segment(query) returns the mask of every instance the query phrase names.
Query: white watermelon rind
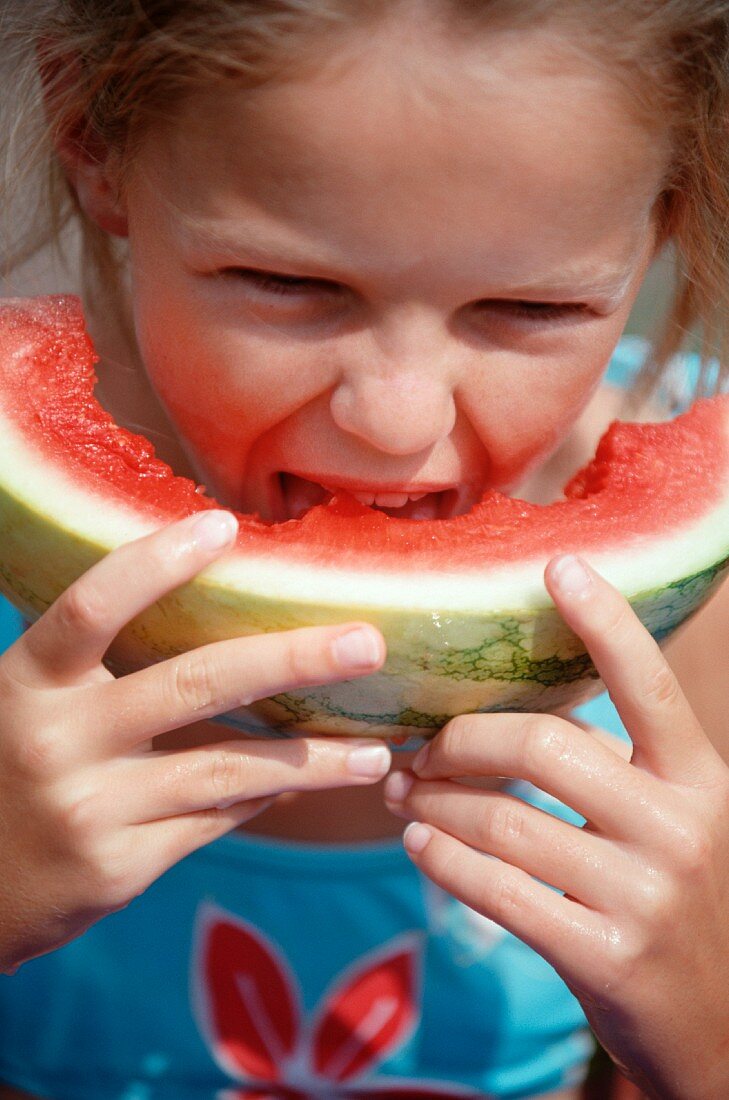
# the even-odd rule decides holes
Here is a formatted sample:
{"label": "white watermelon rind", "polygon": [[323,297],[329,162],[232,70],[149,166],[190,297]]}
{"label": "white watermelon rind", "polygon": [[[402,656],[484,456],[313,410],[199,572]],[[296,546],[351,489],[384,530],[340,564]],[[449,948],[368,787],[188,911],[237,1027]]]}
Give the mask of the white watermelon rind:
{"label": "white watermelon rind", "polygon": [[[413,738],[430,735],[453,715],[476,710],[555,710],[578,704],[602,688],[581,641],[566,627],[549,601],[541,579],[543,563],[534,561],[530,580],[541,601],[500,610],[371,606],[357,597],[348,602],[292,600],[225,583],[226,567],[216,566],[150,607],[123,631],[109,656],[110,667],[121,674],[204,644],[235,636],[303,626],[366,619],[381,629],[388,644],[388,660],[382,671],[366,678],[285,693],[224,716],[225,723],[248,733],[279,736],[325,733]],[[0,589],[31,619],[43,612],[71,582],[113,547],[90,538],[78,519],[62,523],[11,495],[6,484],[0,486]],[[626,592],[639,616],[657,638],[664,639],[709,597],[729,567],[729,537],[716,559],[699,540],[691,545],[702,548],[683,575],[655,577],[653,586]],[[469,576],[469,588],[477,590],[479,577]],[[0,483],[6,479],[0,463]]]}
{"label": "white watermelon rind", "polygon": [[[122,674],[208,643],[240,635],[364,619],[381,628],[389,650],[383,670],[363,679],[285,693],[241,709],[221,719],[238,729],[277,737],[307,733],[368,734],[404,738],[430,735],[453,715],[475,710],[561,710],[585,699],[602,687],[581,641],[565,626],[548,598],[542,579],[546,556],[486,569],[360,568],[307,563],[276,546],[269,555],[233,552],[188,584],[153,605],[126,627],[109,653],[109,666]],[[101,484],[98,489],[28,443],[0,393],[0,589],[30,620],[38,616],[83,572],[117,546],[151,532],[159,523]],[[642,621],[662,641],[706,600],[729,568],[729,468],[712,488],[712,502],[698,519],[677,521],[665,535],[631,537],[622,532],[606,533],[605,545],[587,555],[592,564],[628,597]],[[729,409],[724,417],[724,431],[729,433]]]}

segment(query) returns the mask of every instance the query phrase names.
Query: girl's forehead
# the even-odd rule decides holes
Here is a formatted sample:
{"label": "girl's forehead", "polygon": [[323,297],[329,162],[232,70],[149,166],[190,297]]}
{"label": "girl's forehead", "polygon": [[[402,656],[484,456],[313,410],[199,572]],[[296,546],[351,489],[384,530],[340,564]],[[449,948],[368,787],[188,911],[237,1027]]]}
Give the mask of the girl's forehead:
{"label": "girl's forehead", "polygon": [[249,216],[306,224],[307,230],[351,251],[355,238],[399,241],[410,255],[419,240],[455,234],[465,249],[475,234],[487,232],[489,245],[518,259],[520,237],[538,232],[543,250],[557,254],[571,240],[586,247],[610,245],[612,237],[646,224],[665,172],[668,150],[662,133],[650,132],[631,113],[623,86],[587,59],[581,59],[552,36],[522,34],[483,39],[478,45],[415,36],[410,40],[354,45],[333,65],[251,90],[225,82],[193,94],[164,132],[151,131],[142,148],[142,165],[188,223]]}
{"label": "girl's forehead", "polygon": [[668,152],[668,140],[658,125],[649,131],[637,117],[624,83],[555,34],[518,32],[480,36],[477,43],[411,32],[398,38],[374,33],[362,42],[355,36],[349,50],[342,45],[334,59],[291,78],[247,90],[225,81],[193,93],[168,130],[167,153],[187,161],[191,150],[205,152],[234,169],[239,158],[247,175],[251,168],[269,169],[280,181],[293,174],[303,184],[309,173],[337,170],[355,178],[404,176],[419,180],[423,166],[475,162],[480,169],[483,154],[492,153],[491,171],[526,168],[558,183],[568,180],[577,186],[583,174],[609,174],[616,184],[661,175]]}

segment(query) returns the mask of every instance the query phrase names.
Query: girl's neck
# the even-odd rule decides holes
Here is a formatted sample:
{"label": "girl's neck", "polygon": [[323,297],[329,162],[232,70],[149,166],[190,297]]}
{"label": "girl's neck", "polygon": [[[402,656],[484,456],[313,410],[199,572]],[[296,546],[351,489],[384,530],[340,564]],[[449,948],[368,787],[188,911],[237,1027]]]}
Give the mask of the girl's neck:
{"label": "girl's neck", "polygon": [[[344,843],[376,841],[399,837],[402,833],[405,822],[389,813],[383,798],[383,781],[371,786],[347,788],[281,795],[269,808],[242,827],[241,832],[281,839],[315,843]],[[504,779],[480,780],[479,786],[488,789],[501,789],[504,785]],[[401,766],[396,755],[393,767]]]}
{"label": "girl's neck", "polygon": [[399,837],[404,827],[404,822],[389,812],[383,798],[383,783],[374,786],[336,789],[301,793],[297,792],[282,795],[265,811],[240,828],[242,832],[285,840],[293,840],[312,843],[338,843],[375,841]]}
{"label": "girl's neck", "polygon": [[[372,785],[302,792],[291,792],[280,795],[270,807],[240,828],[242,832],[285,840],[295,840],[312,843],[345,843],[383,840],[400,836],[405,823],[390,813],[385,804],[383,794],[383,781]],[[219,742],[227,736],[235,736],[234,731],[212,722],[198,722],[183,729],[171,731],[155,739],[154,747],[158,749],[177,750]],[[415,752],[396,752],[393,756],[393,768],[408,767]],[[499,789],[502,780],[479,780],[479,785],[492,789]]]}

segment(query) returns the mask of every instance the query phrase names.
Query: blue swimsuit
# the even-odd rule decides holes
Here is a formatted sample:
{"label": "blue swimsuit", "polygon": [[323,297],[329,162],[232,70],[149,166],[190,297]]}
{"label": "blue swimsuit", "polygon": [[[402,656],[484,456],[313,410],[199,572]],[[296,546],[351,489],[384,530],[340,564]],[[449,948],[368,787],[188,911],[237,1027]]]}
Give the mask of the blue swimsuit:
{"label": "blue swimsuit", "polygon": [[[397,841],[350,845],[297,844],[232,833],[185,858],[124,910],[105,919],[68,946],[24,965],[13,977],[0,977],[0,1080],[49,1100],[251,1100],[258,1098],[530,1096],[568,1086],[582,1079],[592,1044],[580,1006],[548,964],[516,938],[453,899],[419,874]],[[580,709],[581,717],[617,731],[620,723],[605,695]],[[527,784],[513,783],[512,792],[564,818],[579,821],[560,804]],[[20,627],[14,612],[0,602],[0,625],[7,645]]]}
{"label": "blue swimsuit", "polygon": [[[182,860],[123,911],[109,916],[66,947],[24,965],[13,977],[0,977],[0,1081],[50,1100],[242,1100],[330,1098],[527,1097],[574,1085],[583,1078],[593,1044],[580,1006],[550,966],[516,938],[444,893],[421,875],[396,841],[341,845],[298,844],[232,833]],[[606,695],[580,709],[581,718],[627,736]],[[510,791],[562,817],[578,823],[571,811],[527,784],[513,783]],[[20,618],[0,600],[0,641],[7,645],[20,630]]]}

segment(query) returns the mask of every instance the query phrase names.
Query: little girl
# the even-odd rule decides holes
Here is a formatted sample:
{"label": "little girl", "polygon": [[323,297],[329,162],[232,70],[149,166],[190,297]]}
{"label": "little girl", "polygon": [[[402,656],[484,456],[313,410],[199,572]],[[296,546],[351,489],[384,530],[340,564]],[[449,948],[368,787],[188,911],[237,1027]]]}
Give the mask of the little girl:
{"label": "little girl", "polygon": [[[0,658],[0,958],[10,974],[0,986],[0,1096],[69,1100],[293,1097],[576,1097],[591,1050],[588,1021],[617,1064],[654,1097],[694,1100],[729,1096],[729,768],[700,727],[666,662],[619,595],[582,561],[566,556],[548,563],[545,582],[563,617],[586,642],[635,747],[594,727],[622,728],[604,699],[575,716],[464,715],[391,773],[387,745],[310,737],[296,742],[230,740],[209,718],[249,699],[305,684],[368,674],[385,659],[382,637],[364,623],[229,641],[115,681],[101,663],[109,642],[130,617],[222,555],[236,536],[232,515],[216,511],[117,550],[81,579]],[[497,0],[28,0],[10,21],[23,101],[44,95],[47,124],[42,137],[23,113],[12,129],[51,165],[51,219],[56,228],[70,211],[83,227],[91,325],[101,352],[100,395],[120,420],[146,430],[180,471],[191,471],[226,505],[285,522],[341,486],[373,506],[414,521],[463,513],[490,487],[548,500],[589,453],[621,397],[603,378],[649,263],[671,241],[682,263],[672,325],[653,356],[660,369],[695,322],[713,347],[727,346],[729,4],[716,2]],[[130,339],[117,335],[128,303]]]}

